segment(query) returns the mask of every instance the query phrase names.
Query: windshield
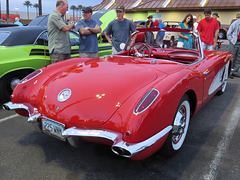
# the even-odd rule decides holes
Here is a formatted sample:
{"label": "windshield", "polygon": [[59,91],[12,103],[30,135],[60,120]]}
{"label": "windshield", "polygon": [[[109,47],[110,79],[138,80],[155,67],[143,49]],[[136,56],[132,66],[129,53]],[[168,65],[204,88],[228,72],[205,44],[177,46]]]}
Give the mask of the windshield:
{"label": "windshield", "polygon": [[43,26],[47,26],[48,19],[49,15],[41,15],[43,16],[39,16],[34,19],[30,22],[28,26],[33,26],[38,25]]}
{"label": "windshield", "polygon": [[161,31],[160,28],[138,28],[136,32],[132,34],[128,41],[126,45],[122,43],[119,47],[124,50],[116,55],[123,55],[137,57],[139,61],[142,57],[145,62],[149,58],[150,62],[153,58],[155,59],[168,60],[180,63],[191,64],[203,59],[203,51],[200,43],[201,41],[198,35],[187,29],[175,28],[164,27]]}
{"label": "windshield", "polygon": [[189,30],[188,31],[183,29],[177,28],[165,28],[161,30],[158,28],[151,28],[153,30],[149,31],[150,28],[143,28],[139,28],[135,34],[133,34],[128,43],[126,48],[129,49],[131,45],[131,41],[133,41],[136,43],[145,43],[149,45],[153,48],[172,48],[183,49],[187,49],[195,51],[199,51],[198,39],[198,35],[197,35],[193,33]]}

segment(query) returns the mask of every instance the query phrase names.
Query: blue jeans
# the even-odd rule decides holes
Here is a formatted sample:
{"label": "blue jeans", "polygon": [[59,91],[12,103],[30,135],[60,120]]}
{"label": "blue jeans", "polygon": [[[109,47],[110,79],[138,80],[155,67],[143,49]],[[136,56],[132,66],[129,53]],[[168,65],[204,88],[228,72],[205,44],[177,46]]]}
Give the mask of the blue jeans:
{"label": "blue jeans", "polygon": [[202,43],[203,49],[205,49],[209,51],[213,51],[214,50],[213,45],[207,44],[203,42]]}
{"label": "blue jeans", "polygon": [[230,41],[229,44],[229,48],[230,52],[233,54],[233,72],[238,72],[238,71],[240,67],[240,41],[237,41],[235,45],[233,45]]}

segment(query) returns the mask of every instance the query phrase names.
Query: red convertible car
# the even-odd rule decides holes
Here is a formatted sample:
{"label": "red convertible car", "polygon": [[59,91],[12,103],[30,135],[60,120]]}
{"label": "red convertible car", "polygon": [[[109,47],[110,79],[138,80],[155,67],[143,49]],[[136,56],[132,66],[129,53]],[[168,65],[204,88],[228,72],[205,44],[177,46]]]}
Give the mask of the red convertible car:
{"label": "red convertible car", "polygon": [[[166,28],[162,30],[155,28],[141,28],[131,36],[126,44],[119,45],[124,50],[117,54],[98,57],[93,59],[87,58],[79,58],[71,59],[44,67],[25,77],[17,86],[11,96],[11,101],[3,105],[4,110],[14,110],[19,114],[28,117],[28,121],[37,126],[40,131],[64,141],[68,141],[72,146],[81,146],[81,140],[96,142],[111,146],[112,151],[118,155],[136,160],[143,159],[151,155],[160,149],[167,155],[171,156],[180,150],[187,135],[190,119],[207,101],[217,93],[222,94],[226,90],[227,80],[232,64],[232,56],[230,52],[210,51],[203,50],[200,38],[191,31],[177,28]],[[162,35],[172,32],[184,33],[189,39],[180,43],[181,39],[176,38],[174,43],[167,44],[163,41],[160,48],[155,42],[151,46],[146,43],[146,31],[161,31]]]}

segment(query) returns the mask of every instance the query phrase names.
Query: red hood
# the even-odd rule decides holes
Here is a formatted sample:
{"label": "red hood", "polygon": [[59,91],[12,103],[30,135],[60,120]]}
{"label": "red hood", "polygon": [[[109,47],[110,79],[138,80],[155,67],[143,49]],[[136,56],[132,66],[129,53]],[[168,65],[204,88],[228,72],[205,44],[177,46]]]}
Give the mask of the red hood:
{"label": "red hood", "polygon": [[[119,107],[123,104],[125,100],[135,92],[149,83],[155,80],[159,74],[165,75],[164,74],[147,68],[143,65],[137,65],[133,63],[129,63],[129,60],[120,59],[123,61],[113,61],[110,57],[109,59],[91,60],[68,69],[63,72],[56,74],[45,83],[45,91],[42,103],[42,114],[54,119],[85,125],[100,125],[106,122]],[[65,89],[71,89],[71,97],[64,102],[59,102],[57,98],[59,93]]]}

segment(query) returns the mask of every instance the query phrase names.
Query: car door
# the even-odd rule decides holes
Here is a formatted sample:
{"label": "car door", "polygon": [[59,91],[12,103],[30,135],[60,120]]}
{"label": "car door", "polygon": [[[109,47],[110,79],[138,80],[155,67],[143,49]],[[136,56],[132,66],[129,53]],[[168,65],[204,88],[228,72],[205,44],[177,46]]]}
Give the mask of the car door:
{"label": "car door", "polygon": [[[219,71],[219,61],[216,60],[214,54],[213,56],[209,55],[210,56],[205,56],[202,61],[201,61],[199,66],[198,69],[199,72],[202,80],[203,89],[203,93],[202,100],[203,104],[207,101],[213,96],[216,89],[216,87],[214,83],[216,82],[216,78]],[[215,78],[215,82],[214,80]]]}

